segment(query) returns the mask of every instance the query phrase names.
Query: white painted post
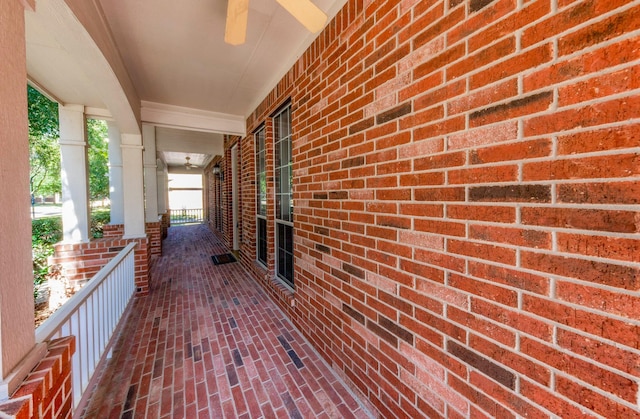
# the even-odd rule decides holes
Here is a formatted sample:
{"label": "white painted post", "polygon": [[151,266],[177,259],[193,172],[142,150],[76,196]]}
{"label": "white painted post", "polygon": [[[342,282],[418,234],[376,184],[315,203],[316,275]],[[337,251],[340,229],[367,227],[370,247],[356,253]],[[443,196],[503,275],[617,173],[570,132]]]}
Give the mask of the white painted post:
{"label": "white painted post", "polygon": [[123,161],[123,180],[123,192],[125,212],[124,215],[124,234],[123,238],[136,238],[145,237],[144,206],[143,162],[142,155],[143,148],[142,143],[142,136],[139,134],[121,134],[122,143],[121,145]]}
{"label": "white painted post", "polygon": [[142,130],[144,148],[143,155],[144,164],[145,206],[145,218],[146,222],[158,222],[158,205],[157,178],[156,149],[155,126],[143,123]]}
{"label": "white painted post", "polygon": [[109,177],[110,207],[111,219],[110,224],[124,224],[124,209],[123,186],[123,169],[121,143],[121,139],[120,132],[115,122],[107,121],[108,128],[109,146],[108,150],[109,154]]}
{"label": "white painted post", "polygon": [[88,165],[86,133],[86,122],[83,105],[68,105],[59,107],[59,120],[61,163],[62,203],[63,242],[71,243],[89,242],[89,213]]}
{"label": "white painted post", "polygon": [[166,214],[168,206],[167,204],[168,192],[167,187],[168,189],[167,169],[165,164],[159,159],[157,159],[156,164],[156,174],[157,196],[158,214]]}

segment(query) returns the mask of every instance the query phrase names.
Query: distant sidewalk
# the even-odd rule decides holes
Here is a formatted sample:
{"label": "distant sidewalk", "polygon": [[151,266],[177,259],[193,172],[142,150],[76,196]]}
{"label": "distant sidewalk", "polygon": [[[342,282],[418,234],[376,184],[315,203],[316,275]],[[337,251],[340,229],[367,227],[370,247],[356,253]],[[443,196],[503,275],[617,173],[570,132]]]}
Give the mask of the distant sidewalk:
{"label": "distant sidewalk", "polygon": [[59,204],[40,204],[33,207],[29,209],[31,215],[33,219],[43,218],[46,217],[57,216],[61,215],[62,211],[62,206]]}
{"label": "distant sidewalk", "polygon": [[[32,219],[36,219],[55,216],[61,216],[62,212],[62,204],[36,204],[33,208],[29,207],[29,212],[32,218]],[[103,201],[92,201],[92,210],[95,210],[108,207],[102,205]]]}

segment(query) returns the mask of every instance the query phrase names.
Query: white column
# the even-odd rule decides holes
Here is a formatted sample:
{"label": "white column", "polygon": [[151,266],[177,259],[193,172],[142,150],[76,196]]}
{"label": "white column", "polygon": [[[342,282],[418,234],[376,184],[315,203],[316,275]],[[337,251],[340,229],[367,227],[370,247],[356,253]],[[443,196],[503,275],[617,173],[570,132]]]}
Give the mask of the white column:
{"label": "white column", "polygon": [[157,196],[158,214],[165,214],[167,211],[167,189],[166,168],[165,164],[159,159],[157,159],[156,164],[156,174]]}
{"label": "white column", "polygon": [[68,105],[59,107],[59,120],[61,163],[62,205],[63,241],[71,243],[89,242],[89,213],[88,165],[86,133],[86,123],[83,105]]}
{"label": "white column", "polygon": [[142,143],[142,136],[139,134],[121,134],[122,143],[121,146],[122,151],[123,171],[123,177],[126,181],[123,182],[124,213],[124,238],[134,238],[145,237],[144,206],[143,162],[142,155],[143,148]]}
{"label": "white column", "polygon": [[109,171],[110,211],[111,217],[110,224],[124,224],[124,209],[123,186],[123,179],[122,175],[123,169],[120,131],[114,122],[107,121],[108,128],[109,146],[108,150],[109,154]]}
{"label": "white column", "polygon": [[168,168],[169,167],[165,166],[164,173],[164,180],[163,184],[164,188],[164,200],[165,204],[166,212],[169,212],[170,208],[169,201],[169,173]]}
{"label": "white column", "polygon": [[145,218],[146,222],[158,222],[158,202],[157,179],[156,149],[155,126],[143,123],[142,130],[144,149],[143,153],[144,169],[145,212]]}
{"label": "white column", "polygon": [[202,177],[202,196],[203,200],[202,207],[202,213],[203,221],[207,222],[209,211],[208,213],[209,193],[209,180],[210,172],[208,173],[203,170]]}

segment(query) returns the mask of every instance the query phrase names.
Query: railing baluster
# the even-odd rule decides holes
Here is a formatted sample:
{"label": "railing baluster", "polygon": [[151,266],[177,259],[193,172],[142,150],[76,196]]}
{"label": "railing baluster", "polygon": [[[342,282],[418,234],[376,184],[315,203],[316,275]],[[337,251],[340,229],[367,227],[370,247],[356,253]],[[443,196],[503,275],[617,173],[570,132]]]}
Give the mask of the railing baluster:
{"label": "railing baluster", "polygon": [[200,223],[204,222],[203,209],[200,208],[196,209],[169,209],[170,219],[170,223],[173,225],[177,225],[191,223]]}
{"label": "railing baluster", "polygon": [[[95,312],[94,316],[99,317],[103,316],[103,312],[102,305],[104,300],[103,295],[104,297],[105,286],[103,282],[98,289],[96,297]],[[98,348],[102,348],[105,341],[104,338],[102,321],[97,326],[96,331],[95,329],[96,338],[98,342]],[[98,358],[99,361],[99,355]]]}
{"label": "railing baluster", "polygon": [[[99,350],[100,344],[99,339],[98,332],[95,327],[98,325],[94,325],[94,327],[90,327],[91,342],[90,361],[92,365],[96,365],[99,359]],[[100,291],[101,287],[98,287],[95,293],[91,296],[90,303],[90,314],[93,319],[97,318],[98,314],[97,305],[98,307],[98,298]]]}
{"label": "railing baluster", "polygon": [[[77,337],[76,346],[76,352],[72,359],[72,366],[73,396],[74,399],[78,397],[80,393],[79,390],[81,387],[82,361],[81,363],[82,351],[82,340]],[[78,316],[79,311],[75,311],[69,320],[70,334],[79,337],[80,335]]]}
{"label": "railing baluster", "polygon": [[89,369],[89,351],[90,343],[88,338],[87,315],[87,310],[86,299],[85,302],[80,308],[79,313],[79,328],[81,335],[84,339],[81,339],[82,343],[81,362],[81,384],[80,391],[81,393],[84,389],[88,380],[87,376]]}

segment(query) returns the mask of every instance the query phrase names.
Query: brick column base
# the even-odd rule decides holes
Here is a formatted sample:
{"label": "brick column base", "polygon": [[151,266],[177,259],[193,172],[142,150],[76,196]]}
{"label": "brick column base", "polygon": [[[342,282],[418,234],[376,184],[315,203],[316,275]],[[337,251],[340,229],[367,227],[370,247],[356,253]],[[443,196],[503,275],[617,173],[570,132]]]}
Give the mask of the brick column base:
{"label": "brick column base", "polygon": [[32,418],[71,418],[73,414],[73,402],[71,372],[71,358],[75,351],[75,336],[70,336],[54,340],[49,342],[47,354],[31,372],[9,400],[0,403],[0,417],[7,418],[25,419]]}
{"label": "brick column base", "polygon": [[146,222],[146,232],[150,240],[151,256],[162,256],[162,221],[156,222]]}
{"label": "brick column base", "polygon": [[170,217],[169,212],[168,212],[161,215],[162,233],[162,239],[166,238],[168,234],[168,230],[170,226]]}

